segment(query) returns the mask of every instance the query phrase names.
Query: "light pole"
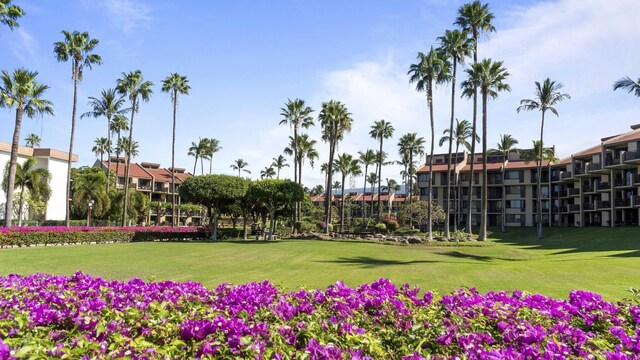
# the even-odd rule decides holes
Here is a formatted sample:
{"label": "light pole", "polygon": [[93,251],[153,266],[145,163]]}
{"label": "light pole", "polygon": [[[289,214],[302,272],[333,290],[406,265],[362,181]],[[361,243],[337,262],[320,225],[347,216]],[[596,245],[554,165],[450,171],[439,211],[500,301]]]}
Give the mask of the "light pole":
{"label": "light pole", "polygon": [[91,214],[92,208],[94,204],[94,203],[93,199],[91,199],[88,204],[88,208],[87,223],[87,227],[89,227],[91,223]]}

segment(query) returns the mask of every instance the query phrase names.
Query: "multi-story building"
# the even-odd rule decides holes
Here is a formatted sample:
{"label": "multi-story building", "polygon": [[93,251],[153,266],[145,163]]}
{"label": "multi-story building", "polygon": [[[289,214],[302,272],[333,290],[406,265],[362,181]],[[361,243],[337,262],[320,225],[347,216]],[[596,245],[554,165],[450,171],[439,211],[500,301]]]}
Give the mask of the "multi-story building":
{"label": "multi-story building", "polygon": [[[627,133],[601,139],[600,144],[576,153],[553,164],[544,161],[542,168],[541,188],[543,224],[551,226],[605,226],[638,225],[640,210],[640,125],[636,125]],[[505,162],[499,153],[490,153],[487,158],[488,184],[488,207],[487,222],[489,226],[499,226],[501,222],[503,191],[506,211],[505,226],[534,226],[537,222],[537,170],[535,161],[526,163],[517,152],[513,152]],[[434,154],[432,186],[433,190],[432,199],[444,206],[447,182],[454,184],[459,179],[460,190],[452,184],[450,211],[452,222],[458,220],[461,224],[465,223],[469,206],[471,206],[472,225],[479,226],[483,155],[476,154],[472,192],[470,196],[468,189],[470,178],[470,155],[466,153],[453,154],[451,179],[447,179],[448,154]],[[418,185],[423,199],[428,199],[429,166],[425,165],[418,170]]]}
{"label": "multi-story building", "polygon": [[[359,205],[356,207],[351,207],[351,217],[354,218],[362,217],[364,210],[368,216],[373,216],[377,215],[378,211],[379,202],[382,201],[382,213],[383,215],[396,213],[404,203],[408,201],[408,197],[405,193],[399,192],[395,192],[381,191],[380,198],[375,190],[372,195],[371,191],[362,192],[362,189],[358,190],[349,190],[345,189],[345,202]],[[312,203],[317,206],[324,206],[325,202],[325,195],[316,195],[311,197]],[[340,208],[342,197],[340,191],[335,191],[332,195],[332,204]]]}
{"label": "multi-story building", "polygon": [[[172,183],[171,168],[161,168],[159,163],[142,162],[140,163],[131,163],[129,171],[130,185],[135,189],[147,194],[151,201],[162,202],[171,202],[171,197],[174,196],[176,204],[182,204],[183,201],[178,194],[180,185],[184,180],[192,176],[190,173],[186,172],[184,168],[175,168],[175,189],[172,189]],[[114,175],[117,171],[117,189],[123,189],[125,182],[125,158],[111,157],[111,171]],[[179,219],[179,224],[192,225],[200,225],[202,222],[202,211],[191,210],[193,211],[179,211],[177,215]],[[158,213],[158,208],[151,207],[149,215],[147,219],[147,224],[171,224],[172,220],[172,216],[170,211]],[[109,162],[97,160],[94,166],[100,167],[106,171]]]}
{"label": "multi-story building", "polygon": [[[18,146],[18,163],[22,164],[30,157],[36,158],[36,168],[40,168],[48,170],[51,175],[50,188],[51,186],[51,195],[47,205],[44,217],[47,220],[64,220],[66,215],[66,207],[65,203],[68,165],[68,153],[59,150],[48,148],[33,148]],[[11,143],[0,142],[0,172],[4,172],[5,166],[10,160],[11,148]],[[4,209],[6,201],[6,195],[4,191],[0,191],[0,219],[4,220]],[[34,217],[27,211],[23,214],[25,220]],[[78,156],[74,154],[72,157],[72,162],[77,162]]]}

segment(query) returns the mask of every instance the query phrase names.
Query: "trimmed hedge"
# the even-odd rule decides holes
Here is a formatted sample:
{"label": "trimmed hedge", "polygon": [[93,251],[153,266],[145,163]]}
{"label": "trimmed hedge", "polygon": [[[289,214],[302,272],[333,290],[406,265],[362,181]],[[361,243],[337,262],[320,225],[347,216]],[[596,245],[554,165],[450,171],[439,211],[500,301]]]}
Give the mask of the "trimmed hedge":
{"label": "trimmed hedge", "polygon": [[187,228],[181,227],[177,228],[165,227],[123,227],[117,228],[109,227],[13,227],[11,228],[0,228],[0,248],[16,246],[20,247],[40,245],[53,245],[103,243],[120,243],[154,241],[189,241],[206,239],[208,234],[203,228]]}

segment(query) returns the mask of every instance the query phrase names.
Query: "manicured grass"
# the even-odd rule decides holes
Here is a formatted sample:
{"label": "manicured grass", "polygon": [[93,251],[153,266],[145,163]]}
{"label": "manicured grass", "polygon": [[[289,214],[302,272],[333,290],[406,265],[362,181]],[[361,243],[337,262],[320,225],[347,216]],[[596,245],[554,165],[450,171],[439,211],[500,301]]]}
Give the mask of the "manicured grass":
{"label": "manicured grass", "polygon": [[0,275],[12,273],[27,274],[38,272],[69,275],[77,270],[112,279],[126,279],[137,276],[146,279],[185,281],[194,280],[210,287],[222,282],[242,283],[267,279],[288,290],[299,286],[324,287],[338,280],[343,280],[351,286],[385,277],[398,284],[407,282],[442,293],[464,286],[474,286],[481,291],[522,289],[565,299],[572,288],[597,292],[612,301],[627,296],[626,290],[631,287],[640,288],[640,228],[594,229],[577,229],[563,228],[545,229],[545,240],[536,241],[534,229],[509,229],[505,235],[494,229],[492,241],[496,246],[476,247],[398,246],[364,243],[294,240],[268,242],[242,241],[226,241],[215,243],[141,243],[4,249],[0,250]]}

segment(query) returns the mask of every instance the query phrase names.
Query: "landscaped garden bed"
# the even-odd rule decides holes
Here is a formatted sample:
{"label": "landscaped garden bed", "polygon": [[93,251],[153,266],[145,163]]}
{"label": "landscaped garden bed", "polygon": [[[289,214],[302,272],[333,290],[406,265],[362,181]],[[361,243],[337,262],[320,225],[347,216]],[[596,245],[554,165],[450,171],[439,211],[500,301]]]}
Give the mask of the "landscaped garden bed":
{"label": "landscaped garden bed", "polygon": [[615,304],[603,301],[599,295],[582,291],[571,292],[567,301],[518,291],[481,294],[472,289],[462,289],[441,297],[406,285],[398,288],[384,279],[352,289],[339,282],[323,290],[301,289],[285,293],[267,281],[236,286],[224,283],[210,290],[197,283],[151,282],[134,279],[127,282],[109,281],[81,273],[68,277],[39,274],[24,277],[13,275],[0,279],[0,358],[190,358],[305,359],[339,359],[506,358],[532,358],[559,359],[572,357],[622,359],[640,357],[640,303],[632,299]]}
{"label": "landscaped garden bed", "polygon": [[5,247],[47,245],[86,244],[131,242],[148,241],[188,241],[206,238],[206,231],[200,227],[75,227],[53,226],[32,226],[28,227],[16,227],[6,228],[0,227],[0,248]]}

